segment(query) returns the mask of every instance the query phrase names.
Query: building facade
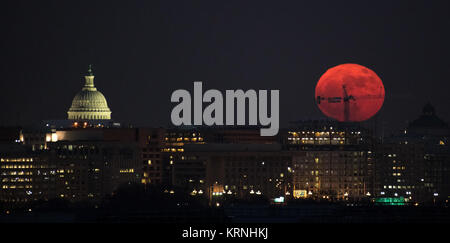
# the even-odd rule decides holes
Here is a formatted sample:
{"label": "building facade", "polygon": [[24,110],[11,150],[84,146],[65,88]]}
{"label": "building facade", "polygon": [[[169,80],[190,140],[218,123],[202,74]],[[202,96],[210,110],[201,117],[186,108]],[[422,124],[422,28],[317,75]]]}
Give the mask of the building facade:
{"label": "building facade", "polygon": [[375,190],[374,179],[373,138],[370,131],[362,127],[346,123],[340,123],[325,121],[312,121],[298,123],[287,134],[285,138],[285,148],[293,153],[293,172],[294,198],[307,198],[333,200],[349,200],[356,201],[365,200],[371,197]]}

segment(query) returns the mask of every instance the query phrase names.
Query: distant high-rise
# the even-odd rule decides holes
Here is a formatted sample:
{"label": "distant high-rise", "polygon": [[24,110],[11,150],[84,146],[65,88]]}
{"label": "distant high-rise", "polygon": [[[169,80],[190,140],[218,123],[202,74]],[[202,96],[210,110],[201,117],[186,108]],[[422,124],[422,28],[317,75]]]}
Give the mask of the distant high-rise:
{"label": "distant high-rise", "polygon": [[85,77],[85,84],[81,91],[77,93],[72,102],[72,104],[68,112],[68,120],[111,120],[111,111],[108,106],[105,98],[103,94],[97,90],[97,89],[94,85],[94,76],[91,65],[89,65],[88,73]]}

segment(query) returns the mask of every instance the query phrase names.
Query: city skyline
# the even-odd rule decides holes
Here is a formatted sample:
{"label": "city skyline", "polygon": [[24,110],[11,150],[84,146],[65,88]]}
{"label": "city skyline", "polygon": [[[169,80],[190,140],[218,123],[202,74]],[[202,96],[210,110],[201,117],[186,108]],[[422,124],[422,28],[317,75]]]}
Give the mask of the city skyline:
{"label": "city skyline", "polygon": [[[246,203],[255,203],[263,207],[258,214],[266,214],[276,207],[283,211],[298,210],[288,217],[278,214],[274,217],[287,222],[313,222],[330,217],[327,222],[345,222],[338,218],[341,210],[352,211],[362,209],[367,213],[375,213],[375,218],[358,214],[351,217],[352,222],[383,222],[391,217],[384,213],[377,212],[378,206],[403,206],[411,212],[401,216],[402,221],[407,214],[417,220],[425,220],[420,214],[431,208],[433,214],[448,206],[449,185],[448,178],[448,149],[450,130],[448,124],[438,118],[432,105],[425,105],[421,116],[414,120],[403,133],[384,139],[374,137],[372,131],[355,123],[344,123],[329,121],[299,121],[289,130],[283,130],[277,137],[262,137],[256,128],[178,127],[169,129],[159,128],[120,127],[106,120],[84,118],[63,120],[37,128],[3,127],[0,132],[1,178],[0,202],[5,213],[14,217],[25,210],[28,214],[36,210],[45,214],[46,210],[60,210],[61,205],[87,210],[100,207],[102,212],[83,219],[83,214],[75,214],[80,218],[67,220],[91,220],[103,222],[102,213],[123,222],[134,222],[141,220],[172,222],[170,216],[178,210],[221,209],[231,210],[224,215],[208,216],[207,210],[202,213],[203,220],[223,220],[259,222],[268,222],[242,212],[256,209]],[[305,218],[302,211],[313,205],[319,207],[315,217]],[[439,222],[448,220],[444,214],[428,222]],[[168,214],[152,213],[163,208],[171,210]],[[144,210],[136,217],[130,217],[135,210]],[[174,199],[186,201],[186,207],[179,203]],[[325,214],[322,210],[329,207],[333,210]],[[194,219],[186,215],[185,220]],[[126,214],[116,207],[125,209]]]}
{"label": "city skyline", "polygon": [[[450,223],[450,43],[450,1],[431,0],[361,1],[354,0],[292,1],[217,0],[43,1],[14,0],[4,2],[0,8],[1,43],[0,70],[0,222],[24,232],[24,227],[15,227],[12,223],[81,223],[105,238],[93,224],[129,225],[132,230],[128,232],[121,226],[116,232],[130,239],[141,223],[149,239],[259,239],[278,240],[283,235],[297,240],[305,236],[352,237],[345,229],[340,229],[333,224],[352,224],[384,238],[398,235],[403,241],[412,228],[402,231],[391,223]],[[303,227],[310,222],[320,232],[316,234]],[[339,232],[332,235],[324,224],[328,224]],[[368,223],[386,226],[378,232]],[[71,228],[65,235],[72,236],[75,228]]]}

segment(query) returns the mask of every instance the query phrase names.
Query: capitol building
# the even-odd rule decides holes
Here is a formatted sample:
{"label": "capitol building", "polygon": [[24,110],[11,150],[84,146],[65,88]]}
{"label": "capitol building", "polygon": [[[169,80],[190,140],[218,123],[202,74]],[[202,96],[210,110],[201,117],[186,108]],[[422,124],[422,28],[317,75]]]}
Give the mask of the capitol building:
{"label": "capitol building", "polygon": [[102,93],[98,91],[94,84],[94,76],[91,65],[89,65],[88,71],[85,77],[85,83],[82,89],[75,96],[73,100],[70,108],[67,113],[68,115],[68,120],[111,120],[111,111],[108,106],[106,99]]}

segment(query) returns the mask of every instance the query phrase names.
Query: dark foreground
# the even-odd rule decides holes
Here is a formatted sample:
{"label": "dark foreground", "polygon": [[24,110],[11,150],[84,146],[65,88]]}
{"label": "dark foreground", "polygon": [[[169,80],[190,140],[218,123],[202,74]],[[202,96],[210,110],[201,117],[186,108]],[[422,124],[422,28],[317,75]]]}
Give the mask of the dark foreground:
{"label": "dark foreground", "polygon": [[450,223],[450,209],[446,207],[425,207],[403,206],[357,206],[308,204],[308,205],[277,206],[263,205],[245,205],[222,208],[201,208],[191,209],[187,208],[156,210],[136,210],[116,211],[112,212],[99,209],[81,209],[14,212],[2,213],[0,217],[0,223]]}

